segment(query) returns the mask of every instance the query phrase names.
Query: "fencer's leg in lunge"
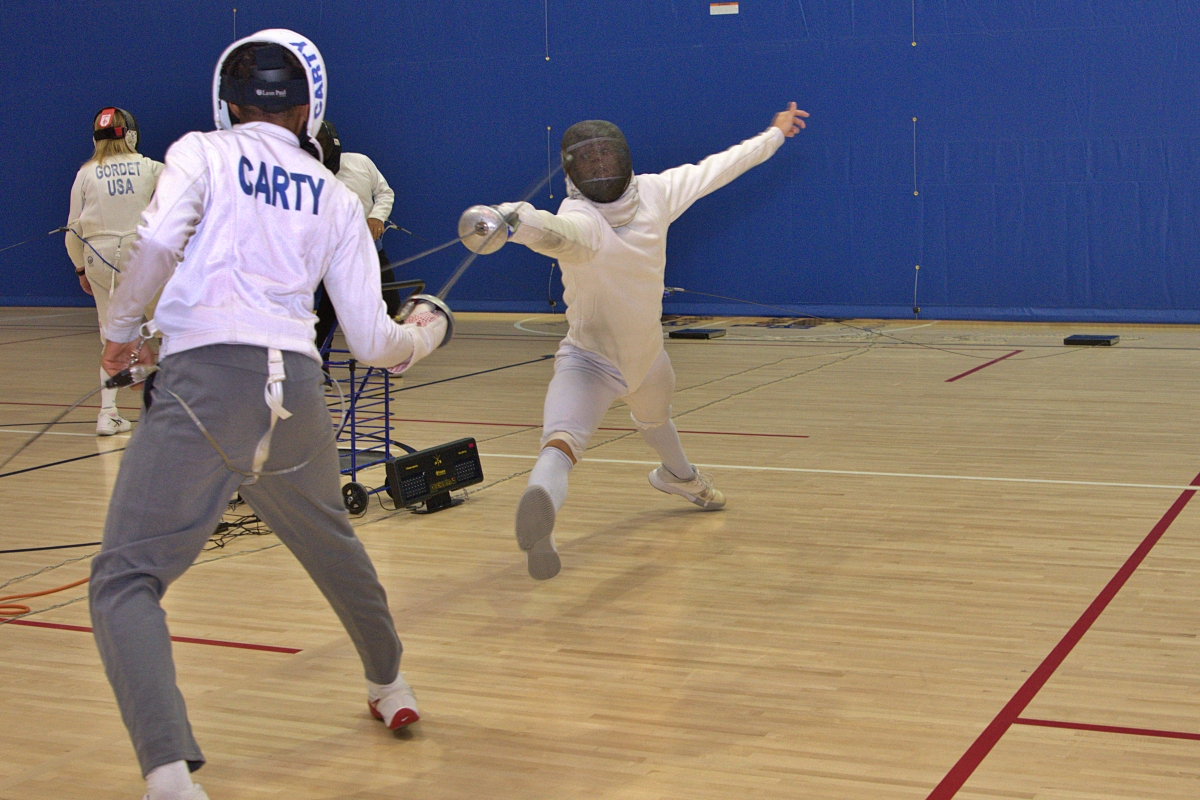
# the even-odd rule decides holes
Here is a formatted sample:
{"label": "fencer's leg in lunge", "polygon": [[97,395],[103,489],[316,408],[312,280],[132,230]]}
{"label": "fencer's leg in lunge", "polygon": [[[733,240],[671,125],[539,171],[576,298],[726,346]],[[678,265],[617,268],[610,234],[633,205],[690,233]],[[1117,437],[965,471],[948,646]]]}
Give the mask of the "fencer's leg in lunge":
{"label": "fencer's leg in lunge", "polygon": [[699,472],[690,462],[685,453],[677,430],[670,416],[675,377],[669,358],[665,350],[660,352],[647,375],[637,390],[624,398],[631,411],[631,418],[645,441],[657,452],[663,464],[649,474],[649,482],[657,490],[681,496],[706,511],[718,510],[725,505],[724,495],[714,487],[711,476]]}
{"label": "fencer's leg in lunge", "polygon": [[553,537],[555,518],[566,499],[568,475],[574,464],[582,457],[588,443],[613,401],[625,393],[626,387],[615,367],[596,355],[563,343],[556,355],[555,372],[545,398],[542,450],[531,474],[528,486],[518,505],[515,528],[518,544],[527,554],[527,566],[530,576],[538,580],[553,578],[562,568]]}
{"label": "fencer's leg in lunge", "polygon": [[286,380],[284,395],[292,417],[278,423],[266,470],[287,468],[313,456],[313,447],[324,440],[330,445],[301,470],[280,475],[264,475],[252,484],[240,487],[241,497],[294,554],[334,609],[354,644],[364,666],[370,712],[393,730],[419,720],[414,692],[399,673],[402,649],[387,602],[387,597],[363,545],[355,535],[341,497],[336,449],[329,432],[321,366],[302,354],[285,353]]}
{"label": "fencer's leg in lunge", "polygon": [[[226,470],[219,456],[181,406],[164,393],[167,388],[188,398],[231,457],[247,463],[269,417],[262,395],[263,376],[214,364],[212,348],[201,348],[165,358],[153,391],[154,403],[145,412],[128,445],[110,504],[101,551],[92,562],[89,596],[95,641],[153,798],[203,796],[192,789],[186,768],[197,769],[205,762],[189,723],[183,696],[177,687],[170,640],[161,600],[170,585],[188,569],[214,530],[229,497],[244,478]],[[176,789],[167,790],[162,769]]]}

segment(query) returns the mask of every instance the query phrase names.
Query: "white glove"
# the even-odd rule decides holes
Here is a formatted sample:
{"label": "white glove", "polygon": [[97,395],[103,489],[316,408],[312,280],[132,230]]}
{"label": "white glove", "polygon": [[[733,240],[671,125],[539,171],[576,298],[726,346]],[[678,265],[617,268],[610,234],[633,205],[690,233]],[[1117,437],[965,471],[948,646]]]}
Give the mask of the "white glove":
{"label": "white glove", "polygon": [[444,314],[436,307],[428,303],[420,302],[400,327],[405,330],[413,345],[413,353],[405,362],[389,368],[388,371],[393,374],[401,374],[440,346],[446,334],[448,322]]}
{"label": "white glove", "polygon": [[508,223],[509,221],[510,234],[516,230],[520,226],[521,222],[519,213],[521,206],[529,206],[529,203],[503,203],[494,207]]}
{"label": "white glove", "polygon": [[515,212],[516,217],[509,225],[509,240],[521,244],[527,244],[538,241],[544,233],[541,221],[536,208],[527,202],[505,203],[494,206],[507,222]]}

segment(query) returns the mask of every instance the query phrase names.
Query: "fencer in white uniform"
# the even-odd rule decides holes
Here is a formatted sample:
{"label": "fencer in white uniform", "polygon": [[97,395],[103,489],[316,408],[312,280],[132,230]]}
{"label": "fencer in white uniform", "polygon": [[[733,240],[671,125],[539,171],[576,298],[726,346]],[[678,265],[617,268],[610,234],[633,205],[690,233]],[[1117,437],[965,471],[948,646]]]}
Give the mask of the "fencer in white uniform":
{"label": "fencer in white uniform", "polygon": [[[233,44],[221,56],[212,82],[216,131],[187,134],[170,147],[155,199],[146,210],[128,260],[131,268],[109,307],[105,364],[113,376],[153,361],[141,338],[157,327],[164,336],[158,372],[151,374],[145,409],[124,453],[108,512],[102,548],[92,563],[89,597],[95,640],[147,783],[146,800],[208,800],[191,775],[205,760],[187,718],[185,702],[178,688],[162,597],[206,544],[235,490],[299,560],[341,619],[362,661],[370,713],[393,730],[419,720],[415,696],[399,671],[402,650],[384,590],[342,504],[336,443],[313,328],[312,299],[317,282],[323,279],[339,312],[351,356],[365,364],[404,370],[448,341],[453,316],[436,297],[418,305],[402,325],[389,319],[380,295],[379,269],[359,201],[320,164],[320,149],[312,142],[328,99],[325,65],[315,44],[292,30],[266,30]],[[141,323],[142,308],[162,288],[153,326]]]}
{"label": "fencer in white uniform", "polygon": [[341,157],[340,169],[335,173],[337,178],[359,198],[367,217],[369,227],[378,249],[384,226],[389,218],[394,202],[394,192],[372,160],[364,154],[349,152],[342,152]]}
{"label": "fencer in white uniform", "polygon": [[[101,342],[105,340],[105,322],[109,301],[119,281],[122,260],[135,236],[140,216],[152,197],[163,165],[137,153],[138,129],[132,115],[123,109],[109,107],[97,113],[93,123],[94,154],[78,171],[70,194],[70,209],[65,244],[84,291],[95,298],[100,326]],[[131,424],[119,415],[116,405],[118,389],[101,390],[101,406],[96,431],[98,435],[112,435],[130,430]],[[101,368],[101,384],[108,377]]]}
{"label": "fencer in white uniform", "polygon": [[562,155],[569,193],[556,215],[524,203],[497,206],[514,228],[510,239],[557,260],[562,270],[568,332],[555,358],[555,373],[545,397],[542,449],[516,513],[516,533],[519,546],[527,552],[529,574],[536,579],[553,578],[562,567],[553,539],[554,518],[566,499],[568,473],[581,457],[612,402],[622,398],[630,408],[633,423],[662,459],[662,466],[651,472],[648,481],[658,490],[679,495],[707,511],[724,507],[724,495],[688,461],[670,415],[675,376],[663,344],[661,320],[668,227],[696,201],[770,158],[785,141],[801,129],[808,114],[791,103],[764,132],[721,153],[657,174],[633,175],[627,143],[617,125],[595,120],[575,124],[563,136]]}
{"label": "fencer in white uniform", "polygon": [[[374,162],[363,153],[343,152],[340,137],[333,123],[326,118],[316,138],[324,153],[323,163],[360,201],[376,248],[381,268],[390,263],[381,240],[394,204],[395,194]],[[320,348],[326,344],[329,333],[337,319],[329,295],[321,286],[321,297],[317,307],[316,342]],[[395,315],[399,310],[402,300],[397,290],[384,288],[383,295],[389,315]],[[381,279],[384,286],[394,280],[391,269],[381,272]]]}

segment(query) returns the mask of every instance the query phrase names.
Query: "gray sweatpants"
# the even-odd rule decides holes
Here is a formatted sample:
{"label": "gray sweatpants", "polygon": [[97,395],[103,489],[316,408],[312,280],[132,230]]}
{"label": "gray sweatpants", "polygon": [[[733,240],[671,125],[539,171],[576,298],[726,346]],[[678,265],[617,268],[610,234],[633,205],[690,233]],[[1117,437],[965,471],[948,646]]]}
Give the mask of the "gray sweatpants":
{"label": "gray sweatpants", "polygon": [[[184,759],[194,771],[205,762],[187,719],[183,697],[176,685],[169,634],[160,601],[168,586],[189,568],[217,526],[227,502],[245,478],[230,471],[181,406],[164,389],[169,388],[189,404],[238,469],[249,470],[256,443],[269,426],[269,411],[263,399],[268,360],[265,348],[237,345],[214,345],[165,357],[152,392],[152,406],[143,413],[124,454],[108,513],[101,552],[93,561],[89,593],[95,640],[144,774],[159,766]],[[260,477],[257,483],[240,487],[241,496],[298,559],[335,610],[357,648],[369,681],[388,685],[398,674],[401,646],[375,569],[352,529],[342,503],[336,449],[330,444],[306,468],[285,475]],[[265,470],[287,469],[310,457],[320,444],[331,440],[330,416],[325,405],[321,367],[307,356],[285,352],[284,405],[294,416],[278,422]]]}

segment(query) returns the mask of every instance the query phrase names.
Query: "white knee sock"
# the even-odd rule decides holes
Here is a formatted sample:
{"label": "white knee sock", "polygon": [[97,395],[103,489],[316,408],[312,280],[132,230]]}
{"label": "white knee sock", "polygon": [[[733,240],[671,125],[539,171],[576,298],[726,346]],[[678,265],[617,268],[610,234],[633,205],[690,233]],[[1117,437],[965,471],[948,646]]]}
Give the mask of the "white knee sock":
{"label": "white knee sock", "polygon": [[[101,390],[101,406],[103,411],[116,411],[116,400],[119,389],[115,388],[109,389],[105,388]],[[101,385],[110,377],[101,366],[100,371],[101,381]]]}
{"label": "white knee sock", "polygon": [[146,775],[147,789],[147,797],[151,800],[173,800],[178,797],[182,797],[192,789],[193,784],[186,761],[180,760],[157,767]]}
{"label": "white knee sock", "polygon": [[560,510],[566,499],[568,488],[568,475],[573,466],[571,459],[562,451],[554,447],[544,447],[531,473],[529,481],[530,486],[537,485],[545,489],[551,497],[556,512]]}
{"label": "white knee sock", "polygon": [[641,430],[641,434],[644,439],[658,454],[667,470],[682,481],[691,480],[695,475],[695,471],[684,452],[677,430],[672,420],[668,420],[665,424],[653,428]]}

